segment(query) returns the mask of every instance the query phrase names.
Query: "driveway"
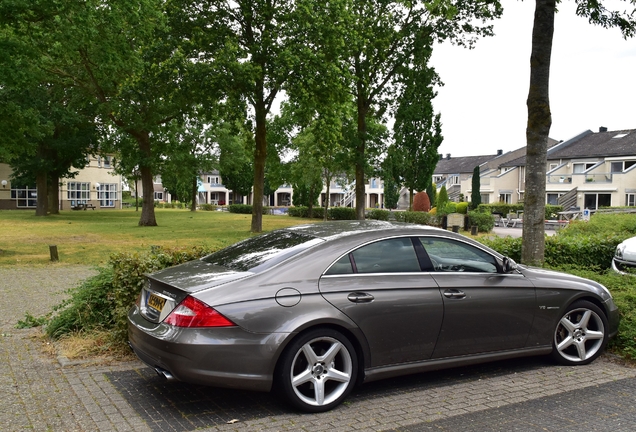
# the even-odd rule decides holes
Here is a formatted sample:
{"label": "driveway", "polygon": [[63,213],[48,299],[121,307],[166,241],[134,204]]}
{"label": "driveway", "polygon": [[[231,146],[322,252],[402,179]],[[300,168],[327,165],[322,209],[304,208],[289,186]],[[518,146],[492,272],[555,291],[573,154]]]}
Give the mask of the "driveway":
{"label": "driveway", "polygon": [[613,356],[605,355],[591,365],[580,367],[555,366],[544,358],[530,358],[422,374],[371,383],[358,388],[344,404],[333,411],[321,414],[300,414],[290,410],[268,394],[217,389],[164,380],[138,361],[105,365],[67,363],[45,352],[46,342],[39,339],[37,329],[17,330],[13,325],[28,312],[36,316],[47,311],[64,296],[63,291],[93,272],[89,268],[53,265],[42,268],[0,268],[0,323],[0,397],[3,403],[0,413],[0,431],[188,431],[199,430],[222,431],[394,431],[511,431],[632,431],[636,422],[636,370],[613,360]]}

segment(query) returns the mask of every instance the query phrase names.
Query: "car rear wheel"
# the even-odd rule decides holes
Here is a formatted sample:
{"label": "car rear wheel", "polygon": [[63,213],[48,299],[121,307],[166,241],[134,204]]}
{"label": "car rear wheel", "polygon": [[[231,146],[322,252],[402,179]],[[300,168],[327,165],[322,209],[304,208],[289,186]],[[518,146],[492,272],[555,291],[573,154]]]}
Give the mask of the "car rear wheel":
{"label": "car rear wheel", "polygon": [[301,336],[290,344],[282,356],[278,374],[278,384],[284,398],[292,405],[301,410],[309,412],[321,412],[330,410],[341,403],[355,386],[358,368],[357,355],[350,341],[340,332],[330,329],[315,329]]}
{"label": "car rear wheel", "polygon": [[557,324],[554,335],[552,356],[560,363],[567,365],[582,365],[590,363],[600,356],[608,340],[608,322],[602,310],[593,303],[586,301],[577,301],[570,306]]}

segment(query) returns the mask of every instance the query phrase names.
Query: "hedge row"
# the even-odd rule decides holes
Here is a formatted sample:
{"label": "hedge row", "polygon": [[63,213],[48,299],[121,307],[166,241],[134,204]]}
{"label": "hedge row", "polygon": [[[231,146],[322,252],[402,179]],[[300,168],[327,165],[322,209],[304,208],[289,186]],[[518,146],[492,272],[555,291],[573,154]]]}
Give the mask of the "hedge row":
{"label": "hedge row", "polygon": [[[328,210],[328,219],[335,220],[356,220],[356,213],[354,208],[346,207],[330,207]],[[288,215],[294,217],[310,218],[308,207],[302,206],[294,206],[288,208]],[[313,207],[312,210],[311,218],[317,218],[324,219],[324,208],[320,207]]]}
{"label": "hedge row", "polygon": [[[480,204],[477,210],[481,212],[488,212],[494,214],[499,214],[505,217],[507,215],[510,213],[516,213],[524,210],[523,204],[514,204],[497,203],[493,204]],[[559,212],[563,211],[562,206],[549,205],[545,205],[545,219],[557,219]]]}
{"label": "hedge row", "polygon": [[[244,214],[252,214],[253,209],[252,205],[242,204],[232,204],[228,206],[229,213]],[[262,206],[262,214],[266,215],[270,213],[270,207],[266,206]]]}
{"label": "hedge row", "polygon": [[[558,235],[545,238],[545,265],[552,267],[574,265],[585,268],[603,270],[610,268],[613,255],[618,244],[623,241],[625,236],[601,234],[575,237]],[[479,241],[502,254],[520,262],[521,258],[522,238],[503,237],[505,238],[480,238]]]}

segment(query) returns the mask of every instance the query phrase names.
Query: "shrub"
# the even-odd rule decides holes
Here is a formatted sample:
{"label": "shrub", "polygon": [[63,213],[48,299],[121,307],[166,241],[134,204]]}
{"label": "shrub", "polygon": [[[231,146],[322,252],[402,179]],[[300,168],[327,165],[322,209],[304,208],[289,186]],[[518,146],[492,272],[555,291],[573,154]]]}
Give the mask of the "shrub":
{"label": "shrub", "polygon": [[373,209],[368,212],[367,217],[370,219],[388,221],[390,216],[391,211],[385,210],[377,209]]}
{"label": "shrub", "polygon": [[[477,207],[479,211],[488,211],[494,214],[500,214],[504,216],[510,213],[516,213],[524,210],[523,204],[514,204],[496,203],[494,204],[481,204]],[[561,206],[549,205],[545,205],[545,219],[556,219],[559,212],[563,211]]]}
{"label": "shrub", "polygon": [[216,211],[218,207],[217,205],[205,203],[200,205],[199,204],[199,208],[204,211]]}
{"label": "shrub", "polygon": [[338,220],[356,220],[356,212],[355,208],[347,207],[330,207],[328,213],[329,219]]}
{"label": "shrub", "polygon": [[[242,204],[232,204],[228,206],[228,208],[229,212],[239,214],[252,214],[253,209],[252,205]],[[270,210],[270,208],[266,206],[263,206],[262,210],[262,214],[269,214]]]}
{"label": "shrub", "polygon": [[462,214],[467,214],[468,210],[469,203],[467,202],[460,202],[456,204],[456,212]]}
{"label": "shrub", "polygon": [[[601,235],[571,237],[558,234],[550,237],[546,237],[545,244],[545,265],[552,267],[572,265],[583,268],[603,270],[609,270],[616,246],[622,241],[623,237],[614,235],[609,237],[605,234]],[[502,254],[508,256],[516,261],[520,262],[521,258],[522,238],[480,238],[481,242]]]}
{"label": "shrub", "polygon": [[415,194],[413,200],[413,211],[428,212],[431,208],[430,204],[430,200],[426,192],[420,192]]}
{"label": "shrub", "polygon": [[469,222],[471,226],[477,226],[480,232],[489,232],[493,229],[495,222],[494,216],[489,213],[477,211],[468,211]]}
{"label": "shrub", "polygon": [[394,214],[396,221],[410,223],[425,225],[438,226],[438,217],[430,213],[423,212],[407,211],[404,212],[394,212]]}
{"label": "shrub", "polygon": [[[288,208],[288,215],[294,217],[310,218],[309,211],[308,207],[304,206],[293,206]],[[312,213],[311,218],[317,218],[324,219],[324,208],[320,207],[312,207]]]}
{"label": "shrub", "polygon": [[99,268],[97,275],[87,278],[79,286],[65,291],[71,296],[53,308],[55,315],[46,326],[46,334],[54,339],[70,333],[101,328],[112,328],[115,324],[113,296],[113,272],[112,268]]}
{"label": "shrub", "polygon": [[200,247],[187,249],[170,249],[152,246],[151,252],[144,254],[121,253],[112,255],[108,263],[109,267],[98,269],[98,275],[87,279],[79,286],[68,291],[71,297],[53,308],[56,314],[46,327],[46,333],[54,339],[74,332],[98,329],[108,331],[115,344],[127,344],[127,312],[135,302],[145,281],[144,274],[192,260],[211,253],[212,250]]}

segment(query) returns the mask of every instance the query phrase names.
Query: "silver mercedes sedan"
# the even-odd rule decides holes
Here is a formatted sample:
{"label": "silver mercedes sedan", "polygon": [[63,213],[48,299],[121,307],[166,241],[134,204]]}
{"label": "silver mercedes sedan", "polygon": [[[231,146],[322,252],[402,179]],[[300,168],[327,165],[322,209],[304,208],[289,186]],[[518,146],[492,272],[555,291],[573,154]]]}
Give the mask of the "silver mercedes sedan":
{"label": "silver mercedes sedan", "polygon": [[556,361],[568,365],[584,365],[597,358],[618,329],[619,315],[608,289],[596,282],[562,273],[523,266],[462,235],[426,226],[375,221],[339,221],[292,227],[253,237],[200,259],[150,274],[135,306],[128,312],[130,344],[139,358],[163,376],[197,384],[262,391],[275,390],[294,407],[310,413],[330,410],[342,402],[356,384],[395,376],[516,357],[551,354]]}

